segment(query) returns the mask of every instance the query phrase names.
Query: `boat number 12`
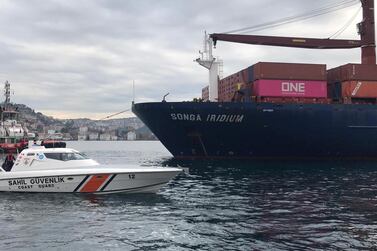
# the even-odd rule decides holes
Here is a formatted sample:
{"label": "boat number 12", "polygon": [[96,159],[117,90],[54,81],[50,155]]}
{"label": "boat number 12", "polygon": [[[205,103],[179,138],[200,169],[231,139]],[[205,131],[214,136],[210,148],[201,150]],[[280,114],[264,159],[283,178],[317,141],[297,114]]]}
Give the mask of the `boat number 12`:
{"label": "boat number 12", "polygon": [[135,174],[129,174],[129,179],[135,179]]}

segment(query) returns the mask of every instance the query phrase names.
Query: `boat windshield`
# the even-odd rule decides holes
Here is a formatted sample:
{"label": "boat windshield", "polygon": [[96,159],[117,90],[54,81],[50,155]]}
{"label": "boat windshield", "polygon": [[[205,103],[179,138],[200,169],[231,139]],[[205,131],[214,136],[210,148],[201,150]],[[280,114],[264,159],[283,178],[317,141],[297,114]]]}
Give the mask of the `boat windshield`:
{"label": "boat windshield", "polygon": [[48,159],[52,159],[64,161],[77,160],[81,160],[88,159],[88,157],[87,157],[82,154],[74,152],[69,152],[71,153],[44,153],[44,154]]}

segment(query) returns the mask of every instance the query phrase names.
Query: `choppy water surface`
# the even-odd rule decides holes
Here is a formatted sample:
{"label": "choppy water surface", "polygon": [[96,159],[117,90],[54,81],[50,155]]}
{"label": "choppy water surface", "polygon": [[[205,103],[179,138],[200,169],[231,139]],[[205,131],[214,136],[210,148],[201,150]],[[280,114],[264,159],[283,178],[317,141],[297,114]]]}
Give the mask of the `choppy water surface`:
{"label": "choppy water surface", "polygon": [[226,162],[222,161],[210,162],[197,161],[191,162],[175,161],[159,142],[68,142],[68,146],[78,149],[102,163],[129,163],[145,165],[183,166],[190,168],[190,174],[178,176],[156,195],[117,195],[87,196],[68,194],[41,194],[1,193],[0,234],[0,250],[41,250],[62,249],[91,250],[95,249],[128,250],[151,250],[155,249],[180,250],[210,250],[223,249],[246,250],[338,250],[349,249],[360,250],[374,249],[377,245],[377,162],[252,162],[240,161]]}

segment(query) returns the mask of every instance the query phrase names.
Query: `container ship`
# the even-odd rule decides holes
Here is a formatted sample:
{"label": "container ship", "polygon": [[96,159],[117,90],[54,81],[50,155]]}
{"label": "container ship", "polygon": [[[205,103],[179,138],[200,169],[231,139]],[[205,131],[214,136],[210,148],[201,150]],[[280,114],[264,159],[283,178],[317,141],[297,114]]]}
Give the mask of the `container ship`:
{"label": "container ship", "polygon": [[[169,102],[133,103],[132,110],[151,130],[168,150],[178,159],[255,158],[286,158],[290,159],[307,158],[377,159],[377,72],[375,46],[374,0],[360,0],[364,19],[358,24],[359,40],[327,39],[246,35],[223,33],[210,34],[206,37],[204,50],[196,61],[209,70],[209,86],[202,89],[202,99],[198,102]],[[212,47],[219,41],[275,46],[317,49],[332,49],[361,48],[361,64],[345,64],[328,70],[326,64],[311,64],[259,62],[225,78],[218,78],[220,61],[212,56]]]}

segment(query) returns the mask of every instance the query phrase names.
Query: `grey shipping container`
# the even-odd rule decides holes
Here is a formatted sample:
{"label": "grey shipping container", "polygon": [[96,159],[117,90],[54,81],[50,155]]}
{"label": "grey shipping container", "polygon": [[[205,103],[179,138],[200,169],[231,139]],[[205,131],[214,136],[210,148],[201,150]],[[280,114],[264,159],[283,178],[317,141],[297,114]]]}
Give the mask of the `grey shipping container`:
{"label": "grey shipping container", "polygon": [[247,78],[247,83],[250,83],[254,81],[254,70],[253,66],[249,66],[246,70],[247,70],[248,80]]}
{"label": "grey shipping container", "polygon": [[342,89],[341,82],[336,82],[328,84],[328,97],[335,101],[339,101],[342,97]]}

